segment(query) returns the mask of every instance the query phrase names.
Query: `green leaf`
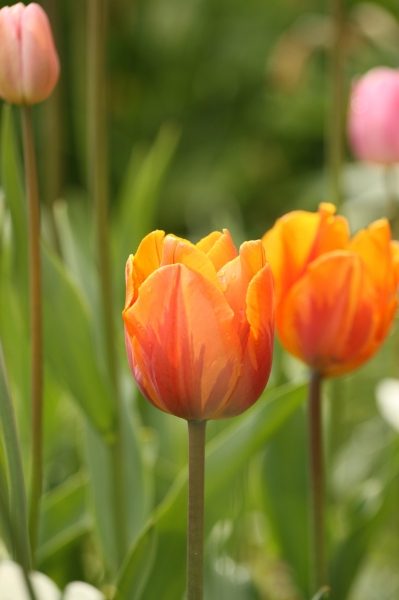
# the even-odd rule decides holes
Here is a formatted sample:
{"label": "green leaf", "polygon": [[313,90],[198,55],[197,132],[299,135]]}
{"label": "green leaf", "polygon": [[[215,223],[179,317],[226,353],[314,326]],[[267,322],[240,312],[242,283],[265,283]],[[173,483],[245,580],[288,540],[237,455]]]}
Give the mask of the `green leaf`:
{"label": "green leaf", "polygon": [[341,450],[339,458],[334,465],[335,494],[337,493],[340,523],[345,524],[342,534],[336,537],[330,568],[330,581],[334,597],[344,600],[351,597],[351,589],[363,565],[369,558],[374,549],[374,542],[378,542],[396,518],[398,503],[399,439],[395,434],[391,435],[386,426],[377,419],[357,426],[348,442]]}
{"label": "green leaf", "polygon": [[[184,532],[180,530],[173,530],[173,522],[168,530],[163,523],[154,520],[138,539],[123,566],[116,585],[117,589],[115,600],[130,600],[131,596],[140,600],[149,600],[153,598],[162,598],[162,600],[175,600],[182,597],[185,583],[185,567],[186,549]],[[130,574],[139,573],[142,566],[143,545],[147,544],[149,535],[155,535],[157,540],[156,548],[145,571],[140,573],[140,580],[138,581]],[[185,521],[186,514],[181,516]]]}
{"label": "green leaf", "polygon": [[330,592],[330,588],[326,587],[324,587],[318,591],[313,597],[312,600],[325,600],[325,599],[329,598]]}
{"label": "green leaf", "polygon": [[93,426],[104,436],[113,435],[115,424],[115,407],[112,401],[111,387],[107,377],[100,368],[92,331],[95,325],[96,315],[91,314],[78,289],[60,262],[50,252],[47,248],[43,246],[43,288],[44,310],[44,328],[46,357],[56,377],[65,384]]}
{"label": "green leaf", "polygon": [[[229,555],[221,553],[217,558],[211,559],[205,569],[204,580],[204,598],[210,598],[232,600],[261,600],[261,597],[256,589],[255,584],[245,572],[245,566],[235,564]],[[240,576],[238,572],[244,569],[244,573]]]}
{"label": "green leaf", "polygon": [[23,312],[20,300],[21,296],[12,281],[12,275],[10,271],[11,265],[5,260],[0,260],[0,335],[9,382],[13,398],[24,405],[29,395],[30,376],[29,378],[30,369],[29,366],[30,362],[28,328]]}
{"label": "green leaf", "polygon": [[89,225],[91,218],[91,213],[89,209],[87,199],[84,194],[73,191],[67,194],[62,202],[58,200],[54,208],[56,222],[62,249],[63,262],[90,306],[95,303],[100,307],[101,303],[98,299],[98,284],[95,263],[93,236]]}
{"label": "green leaf", "polygon": [[239,468],[245,466],[249,458],[263,448],[264,444],[272,438],[286,422],[296,408],[305,402],[305,386],[287,385],[267,392],[268,400],[260,399],[251,411],[236,419],[238,421],[210,442],[207,454],[209,457],[207,467],[207,500],[212,501],[237,472]]}
{"label": "green leaf", "polygon": [[8,468],[10,487],[10,520],[14,536],[14,540],[16,548],[16,557],[27,570],[31,563],[28,529],[26,495],[21,453],[13,404],[9,391],[6,375],[2,350],[0,344],[0,420],[7,457]]}
{"label": "green leaf", "polygon": [[140,538],[135,547],[135,559],[134,563],[130,564],[130,568],[123,568],[122,571],[123,574],[118,583],[118,597],[123,598],[128,598],[131,600],[139,600],[142,596],[147,580],[152,570],[157,548],[157,537],[153,527],[149,527]]}
{"label": "green leaf", "polygon": [[27,217],[25,205],[25,197],[21,166],[18,152],[13,119],[13,111],[10,105],[4,103],[2,112],[1,133],[1,160],[0,164],[1,182],[4,192],[7,206],[8,206],[11,216],[13,235],[13,273],[17,278],[20,289],[26,296],[27,284]]}
{"label": "green leaf", "polygon": [[136,157],[136,149],[133,150],[130,161],[118,200],[120,211],[115,224],[116,257],[115,266],[118,272],[123,272],[128,255],[135,251],[138,244],[145,235],[154,228],[156,204],[160,194],[161,185],[176,149],[179,137],[179,131],[171,125],[163,125],[152,147],[142,160],[138,161]]}
{"label": "green leaf", "polygon": [[13,553],[13,534],[10,513],[9,484],[8,486],[6,459],[5,452],[2,441],[0,439],[0,537],[4,542],[11,556]]}
{"label": "green leaf", "polygon": [[310,591],[310,583],[309,579],[310,569],[308,552],[309,542],[308,479],[308,452],[306,420],[304,412],[301,406],[286,422],[284,428],[280,429],[270,442],[264,454],[262,483],[265,494],[265,512],[270,523],[274,536],[283,558],[288,561],[298,585],[305,597],[309,597]]}
{"label": "green leaf", "polygon": [[363,506],[358,506],[349,521],[356,524],[348,533],[344,540],[336,548],[333,556],[330,579],[332,583],[332,589],[334,597],[343,600],[349,597],[350,590],[363,563],[366,559],[373,540],[378,534],[387,514],[393,506],[397,507],[397,479],[393,478],[381,492],[380,501],[374,502],[371,510],[369,505],[365,511]]}
{"label": "green leaf", "polygon": [[[142,529],[148,517],[150,508],[150,486],[144,466],[138,426],[127,408],[123,405],[123,417],[121,421],[121,428],[118,433],[119,449],[111,442],[107,443],[88,426],[86,433],[87,460],[90,474],[90,484],[92,501],[96,518],[95,522],[104,557],[108,566],[112,573],[116,573],[121,565],[123,557],[120,552],[121,534],[125,552]],[[123,532],[120,531],[119,517],[115,513],[115,506],[117,499],[115,492],[118,482],[115,478],[119,469],[122,477],[123,516]]]}
{"label": "green leaf", "polygon": [[[210,506],[223,495],[226,502],[230,481],[272,437],[305,399],[305,388],[291,385],[268,392],[269,400],[265,401],[261,398],[255,406],[245,414],[234,419],[231,426],[227,427],[221,434],[215,436],[207,446],[206,459],[205,506]],[[130,554],[120,574],[118,581],[123,583],[129,579],[129,572],[137,569],[137,564],[141,557],[141,546],[149,531],[154,528],[158,541],[153,567],[148,575],[146,584],[140,597],[146,600],[162,597],[163,600],[174,600],[183,594],[185,581],[186,517],[186,495],[187,469],[183,470],[167,496],[155,512],[151,520],[131,550]],[[117,600],[129,600],[130,591],[124,584],[123,591],[117,594]],[[208,521],[207,530],[211,526]]]}
{"label": "green leaf", "polygon": [[43,497],[41,511],[42,515],[40,531],[39,545],[37,555],[39,562],[43,562],[92,529],[92,518],[87,510],[88,481],[86,474],[80,473],[69,478],[66,482],[49,492]]}

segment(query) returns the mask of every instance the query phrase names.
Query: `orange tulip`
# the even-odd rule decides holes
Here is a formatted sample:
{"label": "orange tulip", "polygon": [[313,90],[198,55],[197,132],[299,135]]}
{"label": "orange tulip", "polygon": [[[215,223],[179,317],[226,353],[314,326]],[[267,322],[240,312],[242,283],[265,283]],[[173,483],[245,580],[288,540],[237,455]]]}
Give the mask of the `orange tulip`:
{"label": "orange tulip", "polygon": [[153,405],[164,411],[189,420],[202,420],[222,418],[239,414],[255,402],[266,385],[271,367],[274,323],[272,275],[260,240],[245,242],[238,253],[227,230],[221,232],[213,232],[195,245],[183,239],[156,230],[143,239],[135,255],[129,257],[126,267],[126,301],[123,315],[127,353],[131,368],[140,389]]}
{"label": "orange tulip", "polygon": [[391,241],[390,227],[385,219],[378,220],[351,238],[345,217],[335,216],[335,206],[325,203],[320,205],[318,212],[294,211],[280,218],[271,230],[266,233],[262,240],[274,275],[276,288],[276,326],[282,345],[290,352],[302,360],[322,376],[335,376],[357,368],[375,353],[385,338],[392,322],[397,305],[397,288],[399,281],[399,252],[397,243]]}

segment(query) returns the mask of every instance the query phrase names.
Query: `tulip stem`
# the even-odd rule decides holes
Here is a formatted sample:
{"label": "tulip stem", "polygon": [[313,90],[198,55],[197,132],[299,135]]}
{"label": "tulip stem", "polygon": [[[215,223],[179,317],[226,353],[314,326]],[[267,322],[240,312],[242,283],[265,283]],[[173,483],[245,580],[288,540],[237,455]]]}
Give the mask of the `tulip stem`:
{"label": "tulip stem", "polygon": [[342,0],[330,0],[332,28],[332,38],[330,52],[330,96],[327,141],[328,165],[330,184],[330,199],[338,208],[343,201],[342,178],[342,170],[344,147],[344,121],[345,109],[344,92],[345,88],[344,79],[344,13]]}
{"label": "tulip stem", "polygon": [[188,421],[189,459],[188,507],[188,527],[187,550],[187,600],[202,600],[203,596],[203,555],[204,533],[204,474],[205,452],[206,421]]}
{"label": "tulip stem", "polygon": [[315,593],[326,583],[325,554],[324,517],[324,471],[322,427],[321,392],[321,383],[322,379],[319,373],[312,371],[309,384],[308,407],[309,447],[310,479],[311,521],[311,554],[312,576]]}
{"label": "tulip stem", "polygon": [[104,326],[106,355],[108,370],[115,394],[117,409],[114,440],[111,448],[113,467],[112,472],[114,479],[114,526],[118,557],[122,561],[127,545],[126,521],[124,497],[125,488],[123,472],[123,453],[121,424],[123,418],[121,401],[118,384],[115,333],[113,313],[113,288],[110,265],[108,219],[108,174],[107,129],[105,58],[107,18],[107,0],[89,0],[87,25],[88,55],[88,152],[89,188],[94,207],[95,232],[103,326]]}
{"label": "tulip stem", "polygon": [[[56,203],[60,196],[63,173],[63,163],[61,151],[62,146],[63,126],[63,118],[61,102],[61,84],[59,83],[46,103],[45,108],[45,137],[46,143],[45,148],[46,174],[45,185],[46,183],[45,200],[50,231],[54,250],[60,258],[62,256],[62,246],[55,212],[56,208]],[[58,0],[47,0],[44,4],[45,10],[49,17],[56,38],[58,38],[60,33],[60,4]]]}
{"label": "tulip stem", "polygon": [[386,212],[389,219],[394,225],[396,220],[398,210],[397,207],[397,186],[396,171],[394,165],[386,165],[384,168],[384,182],[386,193],[387,205],[386,203],[387,208]]}
{"label": "tulip stem", "polygon": [[98,269],[100,281],[102,306],[105,329],[107,355],[111,378],[116,387],[116,363],[113,314],[113,306],[109,251],[108,216],[108,173],[105,95],[106,82],[103,74],[106,10],[106,0],[90,0],[88,20],[89,26],[88,44],[89,68],[88,93],[88,129],[89,185],[94,207]]}
{"label": "tulip stem", "polygon": [[43,469],[42,445],[43,429],[43,357],[42,324],[41,269],[40,244],[40,209],[36,160],[33,131],[31,110],[29,106],[21,106],[26,191],[28,204],[29,254],[29,279],[30,313],[31,359],[31,458],[32,462],[31,479],[30,518],[29,517],[31,547],[33,556],[36,547],[42,489]]}

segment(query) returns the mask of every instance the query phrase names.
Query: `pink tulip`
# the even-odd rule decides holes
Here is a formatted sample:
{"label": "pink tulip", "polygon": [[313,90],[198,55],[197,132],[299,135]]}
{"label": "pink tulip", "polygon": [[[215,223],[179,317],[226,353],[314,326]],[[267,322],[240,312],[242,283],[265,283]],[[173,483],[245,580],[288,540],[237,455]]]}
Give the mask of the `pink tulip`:
{"label": "pink tulip", "polygon": [[350,101],[348,125],[349,138],[354,154],[361,160],[384,164],[390,164],[399,162],[399,70],[383,67],[378,67],[371,70],[353,84]]}
{"label": "pink tulip", "polygon": [[40,102],[49,96],[57,82],[59,74],[59,63],[48,18],[41,6],[36,3],[32,3],[26,6],[21,2],[11,7],[5,7],[0,10],[0,96],[9,103],[30,105]]}

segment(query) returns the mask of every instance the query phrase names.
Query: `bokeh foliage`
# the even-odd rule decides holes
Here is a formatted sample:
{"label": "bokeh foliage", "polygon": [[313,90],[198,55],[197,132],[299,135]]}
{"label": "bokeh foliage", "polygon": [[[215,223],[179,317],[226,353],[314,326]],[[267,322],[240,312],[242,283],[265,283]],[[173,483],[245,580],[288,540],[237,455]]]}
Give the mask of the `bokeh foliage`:
{"label": "bokeh foliage", "polygon": [[[122,436],[125,482],[125,557],[119,557],[113,516],[112,452],[115,441],[115,406],[101,330],[91,200],[87,192],[86,123],[86,15],[83,3],[69,0],[47,0],[43,3],[53,19],[62,63],[62,79],[54,97],[36,111],[43,212],[43,253],[45,316],[45,484],[38,566],[63,586],[72,579],[85,579],[104,589],[111,598],[117,582],[119,600],[180,600],[184,591],[185,527],[186,433],[183,423],[150,407],[137,393],[127,369],[120,316],[123,299],[123,268],[127,256],[146,232],[157,227],[196,238],[213,228],[231,227],[237,241],[262,235],[276,217],[295,207],[312,209],[331,195],[326,167],[326,126],[329,108],[329,7],[313,0],[266,3],[262,0],[114,0],[109,3],[109,34],[107,46],[110,220],[120,387],[125,414]],[[209,424],[208,440],[206,531],[206,598],[237,600],[310,600],[308,558],[307,437],[304,405],[306,373],[277,346],[271,385],[253,409],[235,420]],[[394,332],[380,354],[359,372],[325,386],[325,423],[327,436],[329,544],[335,600],[392,600],[399,596],[399,530],[398,511],[399,437],[379,416],[375,402],[375,386],[382,377],[398,376],[398,334]],[[26,225],[17,112],[3,106],[0,163],[2,195],[0,202],[0,333],[10,392],[16,407],[26,475],[28,471],[29,408]],[[346,2],[346,92],[353,76],[378,63],[395,65],[399,51],[398,7],[392,2]],[[378,170],[353,164],[347,150],[344,171],[346,210],[354,226],[384,213],[384,198]],[[6,463],[6,448],[0,447],[0,464]]]}

